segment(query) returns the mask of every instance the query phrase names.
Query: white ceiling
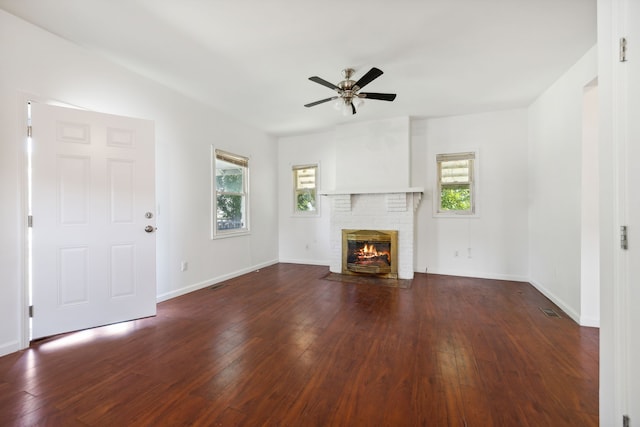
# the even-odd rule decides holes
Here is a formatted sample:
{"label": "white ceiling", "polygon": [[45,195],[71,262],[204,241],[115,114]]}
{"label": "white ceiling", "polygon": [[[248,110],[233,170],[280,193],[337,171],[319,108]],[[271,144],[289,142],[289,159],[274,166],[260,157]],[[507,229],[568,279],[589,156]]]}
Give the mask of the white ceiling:
{"label": "white ceiling", "polygon": [[[271,134],[282,135],[322,130],[343,122],[403,116],[428,117],[454,115],[527,106],[596,43],[596,0],[214,0],[0,0],[1,8],[51,32],[105,56],[134,71],[225,112]],[[307,79],[314,74],[335,84],[342,79],[341,70],[347,67],[356,68],[355,80],[375,65],[386,73],[368,85],[365,91],[398,93],[394,102],[368,100],[355,116],[343,117],[329,102],[307,109],[303,104],[333,96],[334,92]]]}

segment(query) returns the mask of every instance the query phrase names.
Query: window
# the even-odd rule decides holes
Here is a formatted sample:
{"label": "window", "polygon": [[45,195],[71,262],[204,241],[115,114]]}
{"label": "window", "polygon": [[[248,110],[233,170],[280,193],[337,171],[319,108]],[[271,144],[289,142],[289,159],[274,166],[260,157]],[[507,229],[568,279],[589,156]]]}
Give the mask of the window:
{"label": "window", "polygon": [[467,152],[465,153],[439,154],[436,156],[438,177],[437,178],[437,214],[470,215],[476,213],[475,204],[476,195],[475,182],[475,170],[476,152]]}
{"label": "window", "polygon": [[303,166],[293,166],[294,200],[294,214],[317,214],[318,210],[317,199],[317,189],[318,167],[317,165],[307,165]]}
{"label": "window", "polygon": [[248,174],[249,158],[215,149],[214,154],[214,164],[215,176],[213,184],[215,193],[213,214],[213,236],[218,237],[249,232],[248,221]]}

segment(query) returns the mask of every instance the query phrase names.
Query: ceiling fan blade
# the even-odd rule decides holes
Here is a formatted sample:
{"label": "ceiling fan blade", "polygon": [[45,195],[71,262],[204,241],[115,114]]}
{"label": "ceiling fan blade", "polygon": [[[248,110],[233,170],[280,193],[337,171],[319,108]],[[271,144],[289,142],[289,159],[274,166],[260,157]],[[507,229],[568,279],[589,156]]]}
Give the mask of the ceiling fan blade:
{"label": "ceiling fan blade", "polygon": [[335,96],[333,97],[332,97],[324,99],[307,104],[303,105],[306,107],[310,107],[337,99],[340,96]]}
{"label": "ceiling fan blade", "polygon": [[383,93],[382,93],[360,92],[358,95],[363,97],[367,99],[381,100],[388,101],[392,101],[396,98],[396,94],[384,93]]}
{"label": "ceiling fan blade", "polygon": [[361,89],[375,79],[382,75],[384,73],[379,69],[375,67],[374,67],[370,70],[358,80],[355,84],[355,86],[357,86]]}
{"label": "ceiling fan blade", "polygon": [[310,80],[317,83],[337,91],[340,92],[341,89],[337,86],[319,77],[315,76],[311,77],[309,77],[309,81]]}

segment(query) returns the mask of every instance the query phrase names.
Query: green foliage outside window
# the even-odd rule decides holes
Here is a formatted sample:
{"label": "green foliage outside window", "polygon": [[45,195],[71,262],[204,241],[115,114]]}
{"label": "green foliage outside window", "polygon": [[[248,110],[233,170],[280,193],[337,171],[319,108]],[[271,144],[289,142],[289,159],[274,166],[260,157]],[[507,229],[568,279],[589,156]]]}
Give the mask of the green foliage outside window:
{"label": "green foliage outside window", "polygon": [[242,199],[240,196],[230,195],[218,195],[216,200],[217,202],[217,207],[220,219],[237,222],[242,220]]}
{"label": "green foliage outside window", "polygon": [[453,210],[460,211],[469,210],[471,207],[471,197],[469,188],[461,188],[442,188],[441,193],[441,210]]}
{"label": "green foliage outside window", "polygon": [[299,192],[297,195],[297,210],[305,212],[311,211],[315,211],[315,205],[316,207],[315,198],[315,192],[306,191],[304,192]]}
{"label": "green foliage outside window", "polygon": [[[243,227],[243,197],[239,194],[217,194],[216,199],[218,229],[239,228]],[[216,176],[216,188],[218,193],[223,192],[242,193],[243,187],[243,174],[241,169],[224,169],[221,175]]]}
{"label": "green foliage outside window", "polygon": [[232,192],[241,193],[243,190],[243,176],[242,169],[238,168],[236,169],[219,169],[222,173],[216,176],[216,188],[218,192]]}

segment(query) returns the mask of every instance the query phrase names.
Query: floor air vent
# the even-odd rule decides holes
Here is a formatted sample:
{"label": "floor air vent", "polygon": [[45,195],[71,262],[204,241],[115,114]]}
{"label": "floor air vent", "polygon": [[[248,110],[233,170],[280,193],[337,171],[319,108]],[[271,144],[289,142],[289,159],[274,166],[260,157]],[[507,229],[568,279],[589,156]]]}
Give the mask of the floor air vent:
{"label": "floor air vent", "polygon": [[561,318],[561,317],[557,312],[550,308],[544,308],[540,307],[540,310],[546,315],[544,316],[550,317]]}

